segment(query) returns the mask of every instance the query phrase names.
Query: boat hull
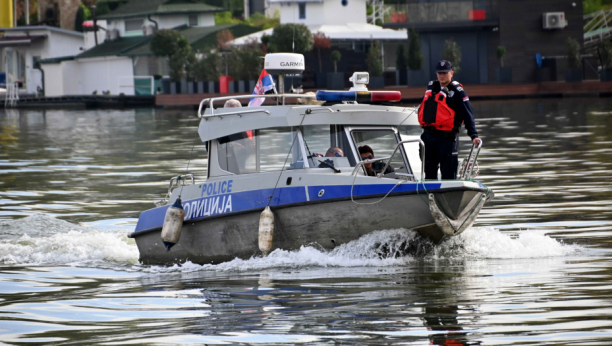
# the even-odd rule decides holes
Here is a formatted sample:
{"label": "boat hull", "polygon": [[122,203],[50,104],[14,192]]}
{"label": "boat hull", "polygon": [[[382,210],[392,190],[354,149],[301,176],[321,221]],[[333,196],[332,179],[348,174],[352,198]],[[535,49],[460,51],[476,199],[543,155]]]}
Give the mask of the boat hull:
{"label": "boat hull", "polygon": [[[434,242],[438,242],[448,235],[437,225],[431,213],[427,195],[423,194],[390,195],[381,201],[381,197],[360,199],[354,202],[348,199],[303,204],[274,208],[275,225],[272,249],[296,250],[305,245],[313,245],[329,250],[358,238],[373,231],[379,230],[403,228],[417,231]],[[145,264],[164,264],[181,263],[188,261],[199,264],[224,262],[237,258],[247,259],[261,254],[258,245],[258,226],[262,209],[218,216],[196,221],[186,221],[183,225],[180,240],[170,251],[166,251],[159,230],[133,233],[140,253],[140,261]],[[466,214],[461,210],[473,204],[465,201],[484,198],[483,191],[452,191],[452,198],[444,198],[444,192],[433,194],[440,200],[445,201],[442,208],[448,210],[449,214]]]}

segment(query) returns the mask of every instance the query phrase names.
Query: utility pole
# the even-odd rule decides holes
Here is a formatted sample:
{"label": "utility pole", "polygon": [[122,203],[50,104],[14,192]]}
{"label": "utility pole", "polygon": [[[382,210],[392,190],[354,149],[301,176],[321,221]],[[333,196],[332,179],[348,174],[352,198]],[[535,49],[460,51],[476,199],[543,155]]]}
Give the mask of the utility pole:
{"label": "utility pole", "polygon": [[25,20],[26,26],[29,26],[30,22],[29,15],[29,0],[25,0]]}
{"label": "utility pole", "polygon": [[97,26],[96,7],[96,5],[92,5],[91,8],[92,15],[93,21],[93,26],[95,43],[96,47],[98,44],[98,39],[97,34],[98,30]]}

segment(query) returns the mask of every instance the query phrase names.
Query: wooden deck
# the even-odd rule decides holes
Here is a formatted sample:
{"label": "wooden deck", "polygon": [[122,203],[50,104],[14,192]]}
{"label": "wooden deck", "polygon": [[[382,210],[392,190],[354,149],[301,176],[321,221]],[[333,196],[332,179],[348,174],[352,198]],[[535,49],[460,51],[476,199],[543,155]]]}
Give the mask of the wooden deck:
{"label": "wooden deck", "polygon": [[[554,97],[589,95],[612,96],[612,82],[587,81],[573,83],[561,82],[549,82],[533,84],[480,85],[463,85],[466,91],[471,100],[521,98]],[[201,100],[206,98],[236,95],[237,94],[162,94],[156,96],[156,105],[165,107],[188,106],[198,106]],[[396,90],[402,92],[402,102],[415,102],[422,98],[426,86],[420,87],[390,86],[385,90]]]}

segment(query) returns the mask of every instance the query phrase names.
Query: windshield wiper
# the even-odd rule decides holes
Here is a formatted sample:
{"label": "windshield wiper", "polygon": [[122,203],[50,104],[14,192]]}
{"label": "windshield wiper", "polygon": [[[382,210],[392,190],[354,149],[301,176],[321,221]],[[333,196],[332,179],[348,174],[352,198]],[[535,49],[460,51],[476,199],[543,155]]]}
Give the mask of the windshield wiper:
{"label": "windshield wiper", "polygon": [[317,160],[322,164],[318,167],[326,166],[332,169],[336,173],[341,173],[341,170],[335,168],[334,163],[331,159],[327,159],[323,161],[321,160]]}

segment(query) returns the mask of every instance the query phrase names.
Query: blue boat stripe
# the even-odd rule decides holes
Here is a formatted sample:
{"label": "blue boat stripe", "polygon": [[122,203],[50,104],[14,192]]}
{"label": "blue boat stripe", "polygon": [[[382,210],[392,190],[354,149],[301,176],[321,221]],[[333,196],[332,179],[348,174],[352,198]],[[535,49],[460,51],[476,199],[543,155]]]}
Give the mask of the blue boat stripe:
{"label": "blue boat stripe", "polygon": [[[185,211],[185,221],[211,216],[266,207],[273,191],[275,191],[269,206],[277,206],[300,203],[310,201],[320,201],[341,198],[347,198],[351,196],[351,185],[322,185],[322,186],[288,187],[273,189],[264,189],[230,193],[212,196],[203,197],[183,202],[183,207]],[[162,226],[168,205],[152,209],[142,212],[138,221],[135,232]],[[374,196],[388,193],[396,184],[374,184],[372,185],[354,185],[353,192],[354,197]],[[402,184],[394,188],[393,193],[417,191],[417,184]],[[425,188],[431,190],[440,189],[441,183],[426,183]],[[423,185],[419,183],[419,191],[424,191]],[[319,196],[320,190],[324,190],[323,194]]]}

